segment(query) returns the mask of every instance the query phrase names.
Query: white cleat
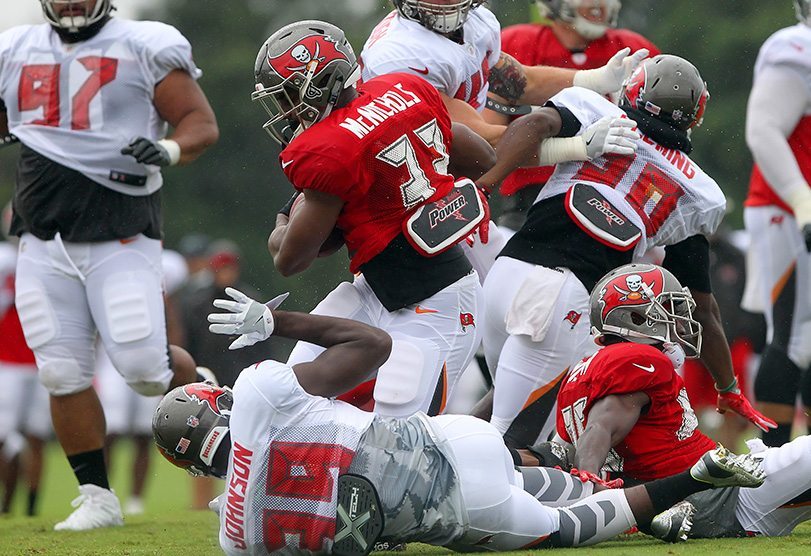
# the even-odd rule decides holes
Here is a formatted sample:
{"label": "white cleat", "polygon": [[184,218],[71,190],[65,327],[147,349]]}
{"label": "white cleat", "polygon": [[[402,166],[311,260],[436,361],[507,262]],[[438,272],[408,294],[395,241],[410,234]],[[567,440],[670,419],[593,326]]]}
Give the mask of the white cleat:
{"label": "white cleat", "polygon": [[694,479],[711,485],[715,488],[720,487],[758,487],[764,482],[766,475],[759,460],[749,454],[737,455],[729,451],[719,444],[718,447],[705,453],[691,468],[690,473]]}
{"label": "white cleat", "polygon": [[123,525],[123,517],[119,501],[114,492],[92,484],[79,485],[80,496],[72,501],[72,505],[75,509],[67,519],[55,525],[54,530],[59,531],[81,531]]}
{"label": "white cleat", "polygon": [[145,509],[143,501],[140,497],[130,497],[126,502],[124,508],[124,515],[140,515],[144,513]]}
{"label": "white cleat", "polygon": [[695,508],[691,502],[685,500],[677,504],[654,517],[650,524],[650,531],[653,536],[669,543],[683,542],[687,540],[692,527],[692,518],[695,512]]}

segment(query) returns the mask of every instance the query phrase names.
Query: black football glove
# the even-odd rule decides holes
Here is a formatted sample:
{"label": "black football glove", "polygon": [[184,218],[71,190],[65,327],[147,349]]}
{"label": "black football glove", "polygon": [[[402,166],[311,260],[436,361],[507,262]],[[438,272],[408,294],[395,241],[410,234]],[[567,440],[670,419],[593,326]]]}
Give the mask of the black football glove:
{"label": "black football glove", "polygon": [[155,165],[163,167],[171,165],[171,158],[167,150],[158,143],[143,137],[138,137],[131,142],[128,146],[121,149],[121,154],[133,156],[139,163],[146,164]]}
{"label": "black football glove", "polygon": [[526,448],[539,460],[539,465],[543,467],[558,467],[564,471],[568,471],[572,469],[574,456],[571,447],[563,445],[559,443],[550,441],[545,441]]}
{"label": "black football glove", "polygon": [[804,225],[801,231],[805,244],[807,251],[811,253],[811,223]]}

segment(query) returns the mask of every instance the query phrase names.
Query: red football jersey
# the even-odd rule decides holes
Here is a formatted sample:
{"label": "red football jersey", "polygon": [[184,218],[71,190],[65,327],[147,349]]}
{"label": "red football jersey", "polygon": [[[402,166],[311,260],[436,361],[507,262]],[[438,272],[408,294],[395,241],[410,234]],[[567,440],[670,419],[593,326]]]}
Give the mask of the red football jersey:
{"label": "red football jersey", "polygon": [[[512,56],[521,63],[528,66],[541,65],[574,69],[593,69],[605,65],[612,56],[625,47],[630,47],[632,52],[642,48],[647,48],[653,57],[661,52],[656,46],[644,37],[632,31],[621,29],[608,29],[604,36],[590,42],[583,52],[573,52],[564,47],[555,36],[550,26],[541,24],[520,24],[505,28],[502,32],[502,52]],[[546,183],[553,172],[555,167],[541,167],[519,168],[506,178],[499,189],[503,195],[511,195],[529,185]]]}
{"label": "red football jersey", "polygon": [[440,198],[448,193],[454,185],[454,178],[447,173],[449,151],[452,137],[450,117],[436,89],[423,79],[414,75],[393,73],[371,79],[358,87],[359,96],[347,106],[334,110],[328,117],[301,133],[280,154],[281,165],[290,180],[298,190],[312,189],[340,197],[345,203],[337,223],[344,235],[351,258],[350,270],[354,272],[382,251],[402,230],[402,224],[415,209],[426,201]]}
{"label": "red football jersey", "polygon": [[[35,356],[27,345],[15,306],[12,303],[0,317],[0,354],[0,363],[9,363],[17,365],[35,365]],[[0,295],[8,295],[12,300],[14,295],[14,274],[9,274],[0,284]]]}
{"label": "red football jersey", "polygon": [[649,396],[650,402],[626,438],[614,447],[615,456],[620,457],[621,471],[626,475],[643,482],[679,473],[689,468],[707,451],[715,447],[715,443],[697,429],[698,421],[690,405],[682,379],[677,375],[670,360],[655,347],[627,342],[608,346],[573,367],[558,394],[557,431],[563,439],[577,446],[578,438],[586,428],[590,409],[597,401],[607,396],[644,392]]}

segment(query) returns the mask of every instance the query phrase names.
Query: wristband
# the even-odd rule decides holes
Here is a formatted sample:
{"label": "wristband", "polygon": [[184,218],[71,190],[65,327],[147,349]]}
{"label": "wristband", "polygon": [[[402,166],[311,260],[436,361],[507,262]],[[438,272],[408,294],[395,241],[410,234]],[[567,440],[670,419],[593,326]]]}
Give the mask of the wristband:
{"label": "wristband", "polygon": [[572,161],[583,161],[588,160],[586,145],[582,136],[575,136],[563,138],[559,137],[545,139],[540,145],[538,157],[540,166],[550,166],[561,162]]}
{"label": "wristband", "polygon": [[176,141],[169,139],[164,139],[157,141],[157,144],[164,148],[169,156],[170,164],[172,166],[177,165],[180,160],[181,156],[181,149],[179,145]]}
{"label": "wristband", "polygon": [[286,204],[277,211],[278,214],[282,214],[289,217],[294,203],[297,198],[301,193],[300,191],[296,191]]}
{"label": "wristband", "polygon": [[726,387],[722,389],[719,389],[716,385],[716,391],[720,394],[722,394],[734,392],[738,389],[738,383],[737,378],[733,378],[733,380],[731,384]]}

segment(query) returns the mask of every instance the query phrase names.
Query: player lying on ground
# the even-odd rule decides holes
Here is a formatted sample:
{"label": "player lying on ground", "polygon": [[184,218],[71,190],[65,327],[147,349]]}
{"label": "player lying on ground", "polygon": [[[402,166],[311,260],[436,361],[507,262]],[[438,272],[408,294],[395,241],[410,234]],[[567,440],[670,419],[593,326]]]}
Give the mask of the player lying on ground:
{"label": "player lying on ground", "polygon": [[[574,465],[581,472],[599,474],[602,469],[618,473],[628,484],[654,480],[680,473],[694,465],[716,443],[697,429],[698,421],[691,407],[683,381],[675,371],[684,359],[672,358],[675,343],[698,356],[701,346],[701,327],[691,314],[696,305],[690,294],[669,271],[655,265],[633,264],[616,269],[603,278],[592,291],[590,301],[591,321],[598,335],[597,342],[605,347],[575,366],[566,378],[558,396],[557,431],[562,438],[576,446]],[[727,488],[695,494],[668,514],[654,533],[668,535],[669,540],[677,540],[680,524],[692,517],[692,536],[703,537],[741,536],[754,534],[774,536],[788,534],[800,523],[811,517],[811,438],[805,435],[777,448],[766,449],[760,441],[749,441],[755,459],[761,460],[768,477],[763,488]],[[718,392],[721,399],[737,396],[729,392]]]}
{"label": "player lying on ground", "polygon": [[[355,321],[273,310],[252,300],[246,305],[221,300],[217,305],[232,312],[208,315],[214,332],[252,333],[255,316],[279,336],[311,342],[326,348],[314,361],[291,366],[269,359],[244,370],[231,390],[206,384],[195,384],[175,389],[162,400],[154,417],[153,430],[160,451],[174,464],[198,475],[211,475],[227,479],[227,490],[214,505],[220,516],[220,544],[228,554],[261,553],[284,549],[295,553],[332,550],[344,554],[366,554],[377,537],[395,542],[415,541],[461,549],[511,550],[538,546],[574,546],[592,544],[613,537],[637,523],[643,524],[687,495],[720,485],[759,485],[765,476],[750,457],[734,456],[722,448],[708,451],[697,464],[680,475],[625,490],[605,490],[566,508],[554,509],[544,505],[522,488],[524,482],[498,432],[486,422],[470,416],[428,417],[421,413],[404,419],[383,418],[330,398],[358,385],[389,357],[392,341],[386,332]],[[559,470],[547,470],[559,480],[573,478]],[[351,501],[352,487],[364,495]]]}

